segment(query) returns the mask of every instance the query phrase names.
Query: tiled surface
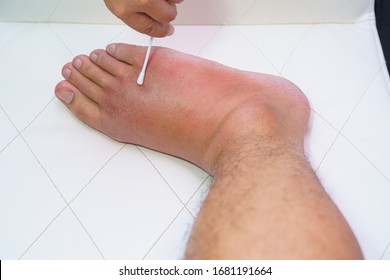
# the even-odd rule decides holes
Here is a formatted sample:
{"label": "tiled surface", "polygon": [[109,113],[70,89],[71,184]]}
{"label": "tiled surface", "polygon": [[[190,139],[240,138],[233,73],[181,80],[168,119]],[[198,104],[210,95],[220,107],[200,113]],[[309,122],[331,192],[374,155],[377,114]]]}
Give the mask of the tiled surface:
{"label": "tiled surface", "polygon": [[66,205],[60,194],[55,188],[24,140],[19,135],[0,155],[0,206],[1,204],[0,219],[1,228],[0,235],[0,259],[12,259],[19,258],[36,240],[57,215]]}
{"label": "tiled surface", "polygon": [[[88,127],[72,116],[60,102],[53,98],[53,88],[60,79],[60,71],[63,64],[79,53],[88,53],[113,41],[145,45],[149,39],[121,25],[97,25],[0,23],[0,259],[164,259],[181,258],[190,229],[209,190],[212,180],[205,172],[187,162],[146,149],[116,142]],[[290,79],[300,86],[308,96],[313,108],[312,118],[306,140],[306,153],[326,189],[345,215],[356,234],[367,258],[378,259],[390,259],[390,151],[388,147],[390,140],[390,86],[372,21],[353,24],[325,24],[253,26],[177,26],[175,36],[164,39],[156,39],[156,44],[214,60],[237,68],[280,75]],[[218,21],[226,21],[219,10],[224,1],[203,2],[199,5],[212,5],[209,16]],[[238,15],[231,15],[242,20],[248,11],[241,7]],[[54,17],[55,6],[48,4],[47,11]],[[302,5],[309,9],[311,1],[301,0]],[[319,15],[312,11],[311,18],[318,19]],[[242,3],[257,5],[255,0]],[[58,1],[59,7],[67,3]]]}
{"label": "tiled surface", "polygon": [[389,243],[390,237],[389,202],[390,195],[389,180],[382,175],[366,158],[359,150],[352,146],[350,142],[344,137],[339,137],[325,158],[321,166],[318,170],[318,174],[328,193],[343,213],[360,242],[363,251],[366,258],[373,259],[380,259]]}
{"label": "tiled surface", "polygon": [[[339,23],[348,23],[367,20],[372,16],[373,0],[248,0],[186,0],[178,6],[178,16],[176,20],[176,24],[267,24],[290,23],[326,23],[330,22]],[[1,0],[0,5],[0,21],[29,21],[52,22],[95,23],[106,24],[120,21],[107,10],[102,0]]]}

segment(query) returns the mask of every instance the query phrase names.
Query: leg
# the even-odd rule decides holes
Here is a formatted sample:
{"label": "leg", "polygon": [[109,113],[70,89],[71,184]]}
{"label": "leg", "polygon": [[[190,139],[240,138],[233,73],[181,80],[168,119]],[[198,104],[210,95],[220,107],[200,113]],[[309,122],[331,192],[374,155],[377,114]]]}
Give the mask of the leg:
{"label": "leg", "polygon": [[63,75],[67,79],[56,86],[56,94],[72,112],[84,122],[117,140],[141,145],[186,159],[198,165],[214,176],[214,183],[196,222],[186,252],[188,258],[362,258],[361,252],[352,232],[341,214],[326,194],[304,156],[303,142],[310,111],[307,100],[298,88],[282,78],[236,70],[215,63],[162,48],[154,48],[151,55],[144,86],[140,87],[135,83],[145,55],[145,48],[120,44],[108,46],[107,51],[96,50],[89,56],[79,56],[63,67]]}

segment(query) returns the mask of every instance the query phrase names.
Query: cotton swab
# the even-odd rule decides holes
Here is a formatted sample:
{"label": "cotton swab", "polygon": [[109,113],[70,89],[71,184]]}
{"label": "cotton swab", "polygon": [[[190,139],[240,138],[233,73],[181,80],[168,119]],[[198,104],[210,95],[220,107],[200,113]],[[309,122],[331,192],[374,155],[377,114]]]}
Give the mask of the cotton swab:
{"label": "cotton swab", "polygon": [[138,85],[142,86],[144,82],[144,79],[147,65],[149,58],[152,45],[153,41],[153,37],[150,37],[149,44],[148,49],[147,47],[147,52],[145,57],[142,69],[138,77],[137,82]]}

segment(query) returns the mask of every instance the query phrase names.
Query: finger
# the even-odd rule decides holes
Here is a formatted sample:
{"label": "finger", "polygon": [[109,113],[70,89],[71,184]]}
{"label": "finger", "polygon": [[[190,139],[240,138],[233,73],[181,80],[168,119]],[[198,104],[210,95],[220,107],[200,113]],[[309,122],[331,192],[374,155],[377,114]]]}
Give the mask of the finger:
{"label": "finger", "polygon": [[169,23],[175,19],[177,15],[176,5],[171,3],[171,2],[163,0],[164,1],[158,0],[148,0],[150,1],[146,1],[142,2],[145,3],[139,7],[139,12],[147,14],[149,16],[154,19],[154,20],[163,24]]}
{"label": "finger", "polygon": [[124,20],[125,23],[137,31],[141,33],[146,34],[153,37],[164,37],[173,34],[174,30],[174,28],[172,24],[166,23],[165,24],[157,21],[145,14],[141,13],[138,13],[128,19]]}

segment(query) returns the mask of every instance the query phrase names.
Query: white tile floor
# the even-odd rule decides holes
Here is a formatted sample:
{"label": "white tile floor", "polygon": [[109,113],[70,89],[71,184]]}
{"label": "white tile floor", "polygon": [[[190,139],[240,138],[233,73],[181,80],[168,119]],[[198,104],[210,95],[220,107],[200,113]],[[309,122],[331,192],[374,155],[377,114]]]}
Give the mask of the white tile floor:
{"label": "white tile floor", "polygon": [[[175,259],[181,257],[188,233],[211,184],[211,178],[203,171],[187,162],[146,149],[116,142],[86,126],[71,115],[53,96],[53,88],[60,79],[61,66],[79,53],[87,53],[115,41],[146,45],[149,39],[121,25],[100,25],[0,23],[0,259]],[[155,40],[156,45],[161,45],[224,63],[237,68],[280,75],[290,79],[300,86],[310,99],[313,112],[306,143],[306,152],[325,187],[349,221],[358,238],[366,257],[370,259],[390,259],[390,95],[390,87],[382,56],[378,56],[377,42],[371,21],[357,24],[261,26],[178,26],[174,37]]]}

